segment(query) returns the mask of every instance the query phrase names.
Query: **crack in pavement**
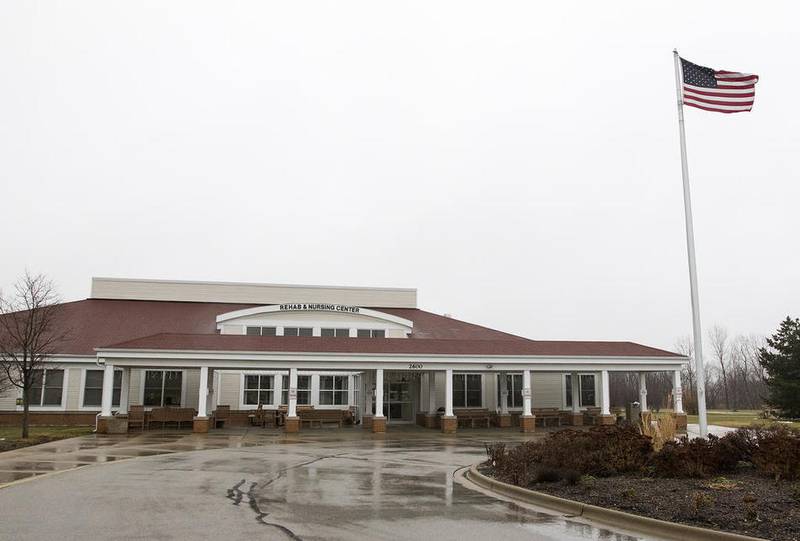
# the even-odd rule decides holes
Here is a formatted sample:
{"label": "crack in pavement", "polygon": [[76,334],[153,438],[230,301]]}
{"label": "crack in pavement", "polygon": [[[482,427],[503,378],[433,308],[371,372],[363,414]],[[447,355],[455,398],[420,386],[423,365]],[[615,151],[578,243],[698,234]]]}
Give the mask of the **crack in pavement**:
{"label": "crack in pavement", "polygon": [[[256,482],[251,482],[247,492],[242,491],[243,486],[247,481],[243,479],[227,490],[227,498],[232,500],[234,506],[239,506],[246,495],[248,499],[248,505],[256,515],[256,520],[264,525],[275,527],[288,536],[290,539],[302,541],[302,538],[295,534],[292,530],[281,524],[265,520],[269,513],[262,510],[258,503],[258,499],[254,489],[260,485]],[[285,475],[288,470],[306,466],[325,459],[336,458],[346,455],[348,453],[343,453],[335,455],[328,455],[316,458],[281,469],[275,477],[270,479],[260,486],[263,488],[267,487]]]}

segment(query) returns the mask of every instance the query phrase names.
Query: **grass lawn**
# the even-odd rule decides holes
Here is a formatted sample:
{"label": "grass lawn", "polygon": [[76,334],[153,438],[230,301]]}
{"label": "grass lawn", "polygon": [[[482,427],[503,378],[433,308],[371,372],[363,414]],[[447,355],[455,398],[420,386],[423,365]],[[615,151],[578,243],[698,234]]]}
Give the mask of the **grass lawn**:
{"label": "grass lawn", "polygon": [[[721,410],[708,410],[708,424],[734,428],[748,426],[754,423],[762,425],[773,423],[777,421],[761,419],[759,410],[739,410],[735,411]],[[698,423],[698,415],[688,415],[688,423]],[[796,428],[800,428],[800,422],[787,422],[788,425]]]}
{"label": "grass lawn", "polygon": [[87,435],[92,433],[94,427],[86,426],[77,427],[71,426],[34,426],[29,428],[29,433],[30,437],[27,439],[21,439],[21,429],[19,426],[7,427],[0,427],[0,452],[42,443],[79,436]]}

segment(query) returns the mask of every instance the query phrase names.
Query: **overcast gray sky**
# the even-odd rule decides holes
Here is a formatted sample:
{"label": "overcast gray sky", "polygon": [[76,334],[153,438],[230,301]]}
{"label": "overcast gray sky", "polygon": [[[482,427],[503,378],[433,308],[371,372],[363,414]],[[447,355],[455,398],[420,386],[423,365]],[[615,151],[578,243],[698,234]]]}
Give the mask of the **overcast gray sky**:
{"label": "overcast gray sky", "polygon": [[0,221],[3,233],[0,284],[5,290],[26,268],[51,275],[67,300],[88,297],[91,276],[418,287],[421,307],[538,339],[626,339],[666,347],[691,331],[672,49],[699,65],[760,74],[753,113],[726,115],[686,110],[703,324],[720,323],[734,332],[770,333],[787,314],[800,315],[798,229],[800,126],[797,105],[798,10],[789,2],[661,2],[558,2],[54,2],[7,0],[0,4]]}

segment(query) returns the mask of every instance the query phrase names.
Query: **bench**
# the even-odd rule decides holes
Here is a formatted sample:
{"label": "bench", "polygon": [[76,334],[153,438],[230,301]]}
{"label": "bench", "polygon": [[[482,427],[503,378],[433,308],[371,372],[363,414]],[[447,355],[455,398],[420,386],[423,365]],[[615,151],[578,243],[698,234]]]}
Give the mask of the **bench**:
{"label": "bench", "polygon": [[309,427],[313,427],[315,423],[321,428],[324,423],[336,423],[340,429],[341,428],[349,411],[340,409],[306,409],[297,411],[301,425],[307,423]]}
{"label": "bench", "polygon": [[560,412],[558,408],[538,408],[531,411],[535,417],[537,422],[541,419],[541,427],[547,427],[549,422],[551,426],[560,426]]}
{"label": "bench", "polygon": [[160,408],[153,408],[149,414],[147,423],[148,427],[154,422],[160,422],[163,429],[167,423],[176,423],[179,429],[184,422],[192,423],[197,411],[191,408],[162,407]]}
{"label": "bench", "polygon": [[458,425],[469,425],[471,428],[475,428],[476,424],[481,425],[485,425],[486,428],[489,428],[491,424],[491,414],[487,409],[460,408],[462,409],[454,409],[454,414],[457,418]]}

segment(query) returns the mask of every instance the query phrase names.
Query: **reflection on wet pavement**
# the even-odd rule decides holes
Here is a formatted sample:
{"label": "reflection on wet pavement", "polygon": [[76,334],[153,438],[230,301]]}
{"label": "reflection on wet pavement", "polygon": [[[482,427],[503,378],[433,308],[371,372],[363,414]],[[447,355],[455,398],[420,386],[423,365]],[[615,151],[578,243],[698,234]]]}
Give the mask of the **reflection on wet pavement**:
{"label": "reflection on wet pavement", "polygon": [[[21,522],[0,524],[0,537],[41,539],[68,528],[74,538],[91,537],[94,528],[113,528],[117,537],[207,538],[376,539],[461,539],[465,538],[630,541],[633,537],[562,516],[499,499],[473,488],[459,473],[461,468],[484,458],[484,442],[501,440],[515,443],[531,438],[516,431],[472,430],[452,436],[408,426],[377,436],[358,428],[307,430],[293,436],[272,430],[231,428],[202,435],[186,432],[157,432],[116,436],[94,435],[59,441],[0,454],[0,485],[57,471],[71,471],[0,489],[0,505],[21,506],[13,513]],[[42,521],[34,520],[39,507],[57,508],[63,511]],[[90,526],[75,517],[83,517],[90,507],[94,521]],[[127,510],[139,510],[119,515],[118,503],[124,497]],[[74,497],[74,493],[91,494],[91,504]],[[85,469],[85,465],[113,462],[111,466]]]}

